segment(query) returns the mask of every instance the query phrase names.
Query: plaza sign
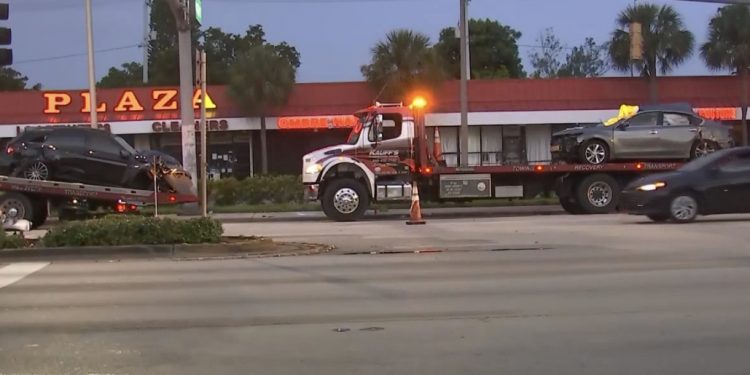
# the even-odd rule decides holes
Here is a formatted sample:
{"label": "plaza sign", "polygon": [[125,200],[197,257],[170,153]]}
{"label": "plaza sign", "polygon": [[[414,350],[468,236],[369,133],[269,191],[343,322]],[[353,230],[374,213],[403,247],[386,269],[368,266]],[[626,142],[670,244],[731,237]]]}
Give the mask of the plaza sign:
{"label": "plaza sign", "polygon": [[[105,113],[110,109],[117,113],[141,112],[145,110],[146,106],[153,111],[174,111],[178,109],[178,89],[152,89],[148,98],[139,97],[134,90],[124,90],[117,101],[110,103],[103,101],[99,103],[96,109],[97,113]],[[71,106],[73,100],[71,94],[63,92],[44,92],[44,114],[61,114],[62,110]],[[82,113],[91,113],[91,99],[88,92],[80,92],[82,104],[79,110]],[[193,105],[194,109],[200,109],[201,95],[200,90],[196,90],[193,97]],[[206,109],[211,110],[216,109],[216,105],[206,92]]]}

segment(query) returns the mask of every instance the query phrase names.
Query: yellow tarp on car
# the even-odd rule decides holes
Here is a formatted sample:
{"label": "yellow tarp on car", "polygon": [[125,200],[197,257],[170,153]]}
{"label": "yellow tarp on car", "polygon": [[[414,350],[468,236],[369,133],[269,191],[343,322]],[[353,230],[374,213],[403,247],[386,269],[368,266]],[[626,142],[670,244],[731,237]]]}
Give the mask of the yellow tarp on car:
{"label": "yellow tarp on car", "polygon": [[626,105],[621,105],[620,107],[618,116],[610,119],[604,122],[604,126],[611,126],[615,124],[621,120],[629,118],[633,116],[638,112],[639,108],[638,106]]}

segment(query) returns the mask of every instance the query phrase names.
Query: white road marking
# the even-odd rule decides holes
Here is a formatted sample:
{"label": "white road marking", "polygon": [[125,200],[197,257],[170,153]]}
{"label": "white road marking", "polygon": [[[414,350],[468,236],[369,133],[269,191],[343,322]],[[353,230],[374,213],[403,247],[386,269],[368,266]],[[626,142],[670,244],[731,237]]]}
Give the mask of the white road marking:
{"label": "white road marking", "polygon": [[0,269],[0,289],[9,286],[38,271],[49,265],[49,262],[31,262],[27,263],[12,263]]}

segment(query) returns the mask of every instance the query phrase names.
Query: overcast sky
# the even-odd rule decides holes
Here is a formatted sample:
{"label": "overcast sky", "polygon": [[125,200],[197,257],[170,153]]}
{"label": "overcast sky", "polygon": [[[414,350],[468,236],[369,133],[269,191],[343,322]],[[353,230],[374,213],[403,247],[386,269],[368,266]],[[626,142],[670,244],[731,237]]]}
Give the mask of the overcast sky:
{"label": "overcast sky", "polygon": [[[299,81],[305,82],[362,80],[359,66],[369,61],[369,49],[389,31],[396,28],[410,28],[430,35],[434,42],[443,27],[457,25],[460,0],[203,0],[204,25],[219,27],[228,32],[242,33],[249,24],[262,24],[271,42],[286,41],[301,51],[302,65],[299,71]],[[31,83],[41,82],[46,89],[86,88],[86,42],[83,0],[3,0],[11,4],[10,24],[13,31],[14,68],[29,76]],[[616,14],[634,0],[471,0],[470,17],[495,19],[522,32],[521,53],[527,71],[531,70],[527,59],[540,32],[548,27],[553,27],[562,42],[569,47],[579,44],[589,35],[603,42],[615,26]],[[97,80],[111,67],[129,61],[142,61],[143,51],[137,45],[141,43],[143,32],[143,0],[93,0]],[[698,44],[706,39],[708,21],[717,9],[717,5],[664,0],[655,3],[671,3],[682,13],[688,26],[695,33]],[[695,55],[691,60],[674,73],[680,75],[710,74]]]}

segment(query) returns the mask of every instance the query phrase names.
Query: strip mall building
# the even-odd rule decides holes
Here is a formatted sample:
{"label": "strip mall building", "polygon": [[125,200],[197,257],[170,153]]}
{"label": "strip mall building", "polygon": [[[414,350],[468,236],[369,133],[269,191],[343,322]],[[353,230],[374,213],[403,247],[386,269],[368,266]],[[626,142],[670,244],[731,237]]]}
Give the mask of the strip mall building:
{"label": "strip mall building", "polygon": [[[648,102],[648,87],[644,80],[637,78],[598,78],[592,79],[519,80],[473,81],[469,85],[470,111],[469,165],[488,165],[548,161],[550,137],[553,132],[576,124],[596,122],[616,116],[620,104],[638,104]],[[350,114],[373,103],[374,94],[365,82],[348,83],[313,83],[297,85],[287,106],[271,111],[267,120],[269,171],[273,173],[299,174],[302,155],[315,149],[343,142],[354,123]],[[139,149],[159,149],[180,158],[180,123],[176,88],[101,89],[97,93],[99,126],[119,135]],[[260,119],[248,116],[227,94],[224,86],[210,86],[207,91],[209,98],[209,167],[213,175],[243,177],[259,172],[261,163]],[[0,139],[6,142],[27,126],[80,125],[88,123],[91,104],[86,90],[72,91],[33,91],[0,93]],[[660,79],[659,90],[662,102],[689,102],[702,115],[734,124],[739,134],[739,84],[735,77],[670,77]],[[460,120],[457,82],[447,82],[431,100],[426,121],[429,127],[439,126],[444,155],[449,164],[457,164],[459,155],[458,128]]]}

